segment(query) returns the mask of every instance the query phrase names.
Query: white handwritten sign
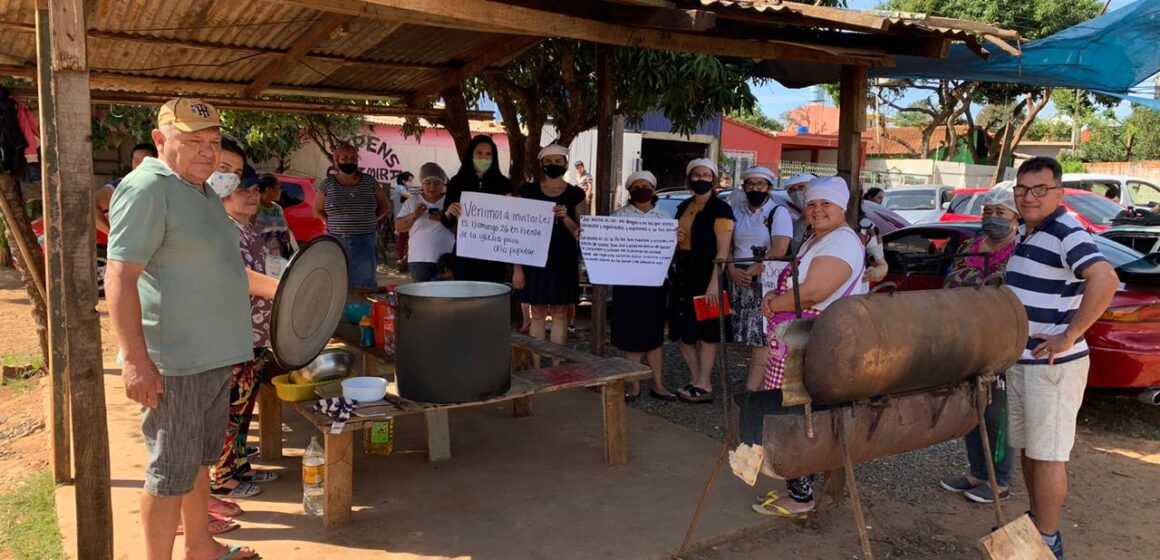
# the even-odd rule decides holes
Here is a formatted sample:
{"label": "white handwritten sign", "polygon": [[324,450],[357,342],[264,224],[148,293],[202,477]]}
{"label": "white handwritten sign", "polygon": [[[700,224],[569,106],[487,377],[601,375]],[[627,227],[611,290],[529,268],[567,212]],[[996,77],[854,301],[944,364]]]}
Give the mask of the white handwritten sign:
{"label": "white handwritten sign", "polygon": [[[780,276],[785,269],[790,266],[789,262],[774,261],[762,262],[763,268],[761,278],[763,296],[774,293],[777,287],[777,283]],[[762,318],[763,332],[768,332],[768,320],[763,314]]]}
{"label": "white handwritten sign", "polygon": [[658,286],[663,285],[676,244],[677,221],[670,219],[657,219],[597,216],[582,216],[580,246],[589,278],[593,284],[613,285]]}
{"label": "white handwritten sign", "polygon": [[458,220],[456,253],[460,256],[524,265],[543,267],[546,263],[554,219],[552,202],[467,192],[462,195],[460,203],[463,212]]}

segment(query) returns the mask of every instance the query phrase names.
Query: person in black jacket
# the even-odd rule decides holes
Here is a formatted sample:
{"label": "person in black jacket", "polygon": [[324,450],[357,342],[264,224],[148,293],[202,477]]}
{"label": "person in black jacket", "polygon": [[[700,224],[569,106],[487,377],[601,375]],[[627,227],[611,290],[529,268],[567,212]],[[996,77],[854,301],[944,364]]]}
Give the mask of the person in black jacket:
{"label": "person in black jacket", "polygon": [[[462,210],[460,203],[463,192],[473,192],[506,196],[512,194],[512,185],[509,179],[503,175],[499,168],[498,150],[493,140],[486,135],[477,135],[472,139],[462,157],[461,166],[457,174],[448,182],[444,205],[443,224],[455,233]],[[463,257],[456,255],[453,264],[455,280],[480,281],[498,283],[504,282],[506,270],[506,263]]]}

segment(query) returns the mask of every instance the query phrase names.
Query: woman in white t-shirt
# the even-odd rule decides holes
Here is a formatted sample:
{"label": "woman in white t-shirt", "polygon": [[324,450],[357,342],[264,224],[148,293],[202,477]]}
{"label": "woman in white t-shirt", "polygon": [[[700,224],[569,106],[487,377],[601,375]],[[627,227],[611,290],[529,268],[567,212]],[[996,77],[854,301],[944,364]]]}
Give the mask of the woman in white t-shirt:
{"label": "woman in white t-shirt", "polygon": [[[866,262],[866,250],[858,233],[848,226],[845,213],[850,197],[848,186],[841,177],[826,177],[811,180],[807,186],[805,212],[814,233],[803,243],[798,255],[797,279],[802,318],[816,317],[832,303],[843,297],[866,293],[866,285],[862,280]],[[776,327],[797,317],[790,275],[788,266],[779,279],[778,289],[764,297],[762,304],[763,313],[769,320],[769,357],[763,377],[749,379],[748,388],[755,393],[738,400],[752,404],[757,401],[769,403],[775,408],[780,408],[786,349],[778,337]],[[770,495],[770,499],[753,506],[758,513],[798,518],[813,509],[813,474],[799,479],[787,481],[787,496]],[[758,418],[774,410],[742,411],[741,439],[745,443],[761,443],[761,434],[747,418]]]}
{"label": "woman in white t-shirt", "polygon": [[436,163],[428,162],[421,167],[420,174],[421,192],[419,196],[413,196],[405,200],[396,217],[396,227],[398,231],[408,233],[408,243],[407,258],[409,272],[414,282],[424,282],[434,280],[439,273],[437,263],[441,255],[452,252],[455,242],[455,236],[441,222],[447,176],[443,169]]}
{"label": "woman in white t-shirt", "polygon": [[[744,171],[741,176],[744,202],[733,207],[735,223],[732,240],[734,259],[744,259],[786,256],[793,235],[793,220],[789,210],[770,197],[772,187],[776,180],[774,173],[766,167],[754,166]],[[730,281],[729,296],[732,313],[733,341],[750,346],[750,377],[760,377],[765,369],[768,349],[761,309],[763,292],[761,279],[764,267],[761,263],[735,263],[728,266],[727,270]]]}

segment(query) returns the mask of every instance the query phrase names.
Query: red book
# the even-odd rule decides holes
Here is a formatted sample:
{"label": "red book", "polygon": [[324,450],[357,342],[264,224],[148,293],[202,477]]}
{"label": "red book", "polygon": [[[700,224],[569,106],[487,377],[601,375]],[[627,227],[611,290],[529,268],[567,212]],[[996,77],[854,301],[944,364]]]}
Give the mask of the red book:
{"label": "red book", "polygon": [[[698,296],[693,299],[695,314],[698,321],[701,321],[718,318],[721,313],[718,305],[708,305],[706,295]],[[728,292],[724,292],[724,315],[731,315],[731,310],[729,304]]]}

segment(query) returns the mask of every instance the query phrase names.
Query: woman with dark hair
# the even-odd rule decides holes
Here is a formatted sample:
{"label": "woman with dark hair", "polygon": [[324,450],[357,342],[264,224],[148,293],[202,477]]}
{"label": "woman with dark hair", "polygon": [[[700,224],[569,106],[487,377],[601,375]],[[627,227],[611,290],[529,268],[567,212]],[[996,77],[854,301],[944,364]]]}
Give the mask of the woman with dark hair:
{"label": "woman with dark hair", "polygon": [[[512,185],[509,179],[503,175],[499,168],[498,148],[490,137],[483,135],[477,135],[470,142],[461,159],[461,166],[457,174],[448,181],[442,223],[454,233],[462,210],[460,202],[463,192],[472,192],[506,196],[512,194]],[[462,257],[456,254],[453,267],[456,280],[479,281],[498,283],[504,282],[506,263]]]}
{"label": "woman with dark hair", "polygon": [[[400,272],[406,271],[407,263],[409,232],[405,231],[399,231],[398,225],[394,223],[393,217],[388,220],[384,220],[380,225],[380,236],[379,241],[384,264],[385,263],[388,250],[389,229],[395,233],[396,262]],[[412,195],[411,184],[414,179],[414,174],[404,170],[395,177],[395,184],[390,193],[392,204],[391,216],[397,216],[401,210],[403,205]],[[391,224],[391,228],[386,227]]]}
{"label": "woman with dark hair", "polygon": [[878,204],[883,204],[885,197],[885,192],[882,188],[876,187],[872,187],[866,191],[863,200],[869,201]]}

